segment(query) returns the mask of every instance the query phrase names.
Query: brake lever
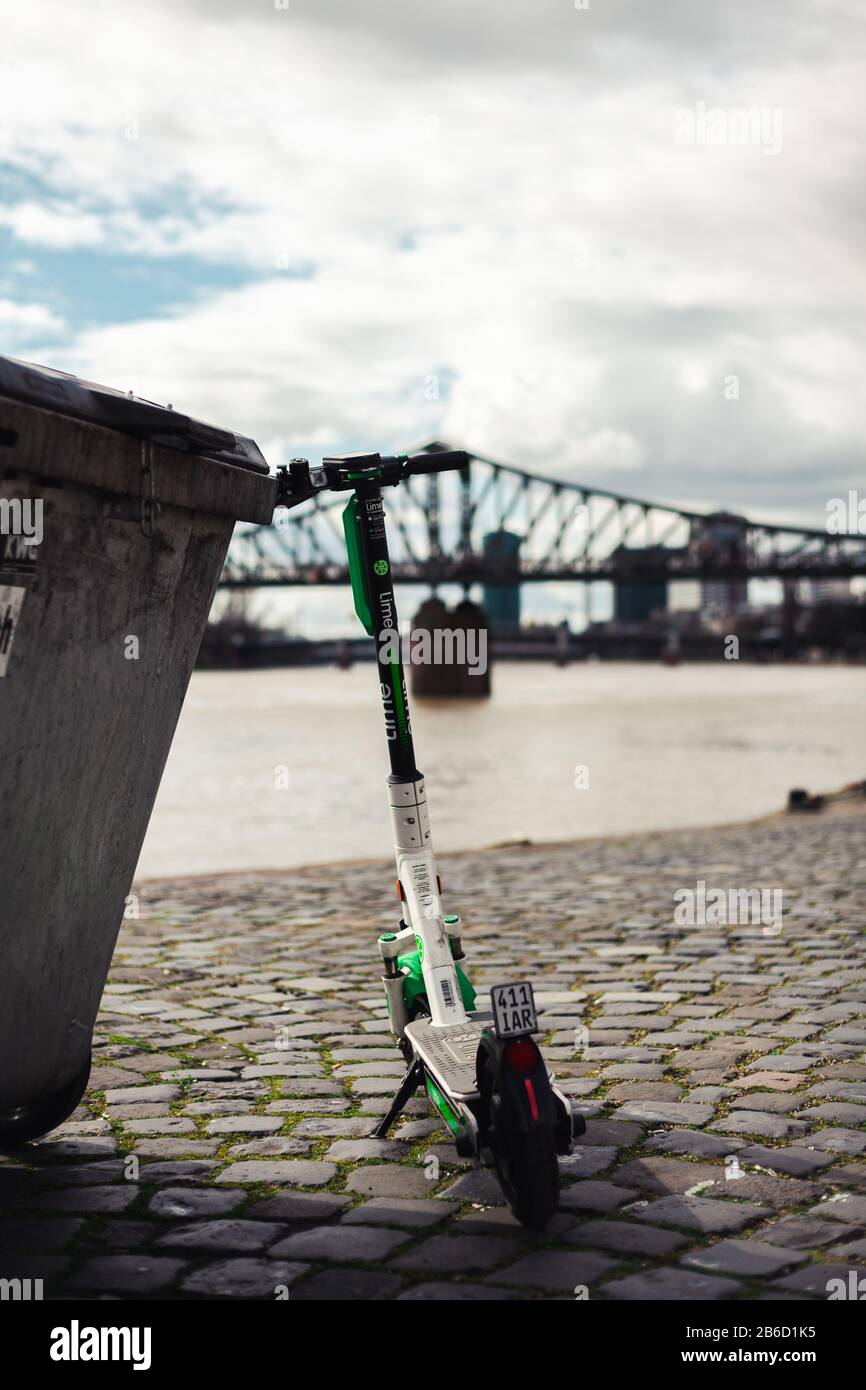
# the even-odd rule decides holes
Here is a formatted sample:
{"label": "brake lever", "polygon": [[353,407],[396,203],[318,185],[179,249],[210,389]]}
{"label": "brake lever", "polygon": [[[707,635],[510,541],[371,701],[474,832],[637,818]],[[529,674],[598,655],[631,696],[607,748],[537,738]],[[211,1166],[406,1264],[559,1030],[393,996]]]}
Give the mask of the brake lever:
{"label": "brake lever", "polygon": [[275,505],[291,508],[307,501],[328,485],[326,477],[311,477],[312,472],[318,473],[322,470],[311,470],[308,460],[298,458],[291,460],[288,466],[284,465],[278,467],[276,472],[277,494]]}

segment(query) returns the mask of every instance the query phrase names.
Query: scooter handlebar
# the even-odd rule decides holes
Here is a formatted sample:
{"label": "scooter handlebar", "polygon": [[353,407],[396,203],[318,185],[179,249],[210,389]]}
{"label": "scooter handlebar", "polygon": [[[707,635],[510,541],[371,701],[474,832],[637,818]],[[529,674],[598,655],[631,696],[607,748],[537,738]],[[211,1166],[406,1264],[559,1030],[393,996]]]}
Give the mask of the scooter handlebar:
{"label": "scooter handlebar", "polygon": [[469,455],[464,450],[452,451],[443,450],[432,452],[426,452],[406,457],[404,461],[403,476],[410,476],[418,474],[430,474],[455,470],[465,471],[469,464]]}
{"label": "scooter handlebar", "polygon": [[277,505],[293,507],[326,489],[339,491],[350,489],[367,476],[385,486],[392,486],[415,474],[430,474],[455,470],[463,471],[469,467],[469,455],[464,451],[441,450],[410,455],[383,457],[377,454],[349,455],[323,459],[321,466],[312,469],[306,459],[293,459],[289,466],[277,469]]}

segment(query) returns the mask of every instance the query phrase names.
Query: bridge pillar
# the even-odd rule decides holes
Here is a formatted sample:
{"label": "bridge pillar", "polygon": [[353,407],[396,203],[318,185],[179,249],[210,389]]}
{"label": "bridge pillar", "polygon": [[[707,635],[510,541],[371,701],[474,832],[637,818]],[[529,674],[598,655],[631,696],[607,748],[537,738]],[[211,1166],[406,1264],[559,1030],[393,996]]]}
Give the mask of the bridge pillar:
{"label": "bridge pillar", "polygon": [[490,694],[490,655],[488,649],[487,618],[482,608],[466,598],[452,611],[437,597],[433,596],[423,601],[412,621],[408,666],[412,696],[434,697],[447,696],[485,697]]}
{"label": "bridge pillar", "polygon": [[456,632],[465,634],[463,649],[465,659],[454,668],[457,674],[457,694],[479,698],[490,696],[491,690],[491,681],[488,621],[484,609],[466,596],[453,611],[453,627]]}
{"label": "bridge pillar", "polygon": [[[414,696],[433,696],[452,695],[456,693],[456,681],[454,668],[432,662],[423,664],[415,660],[410,660],[409,667],[411,689]],[[425,634],[432,646],[436,632],[446,630],[449,625],[449,613],[444,601],[433,595],[423,601],[413,618],[410,641],[410,656],[413,649],[419,650],[421,643],[415,639],[421,639]]]}
{"label": "bridge pillar", "polygon": [[784,660],[789,661],[796,660],[798,652],[798,625],[799,609],[798,580],[787,578],[783,582],[782,629],[782,652]]}

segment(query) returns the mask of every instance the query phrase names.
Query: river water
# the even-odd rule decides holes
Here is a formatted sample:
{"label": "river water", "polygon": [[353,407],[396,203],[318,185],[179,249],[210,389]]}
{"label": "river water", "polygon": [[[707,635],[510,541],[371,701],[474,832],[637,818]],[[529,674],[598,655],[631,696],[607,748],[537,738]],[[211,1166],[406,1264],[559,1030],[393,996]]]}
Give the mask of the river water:
{"label": "river water", "polygon": [[[739,821],[781,808],[792,786],[824,791],[866,776],[866,672],[863,668],[742,665],[721,660],[716,664],[661,665],[621,663],[579,664],[564,668],[535,663],[498,665],[493,672],[493,695],[488,701],[413,701],[412,717],[418,763],[426,775],[434,843],[442,850],[473,848],[517,837],[540,841]],[[372,664],[345,671],[327,668],[194,673],[139,864],[138,877],[289,866],[390,854],[391,840],[384,781],[388,769],[380,704]]]}

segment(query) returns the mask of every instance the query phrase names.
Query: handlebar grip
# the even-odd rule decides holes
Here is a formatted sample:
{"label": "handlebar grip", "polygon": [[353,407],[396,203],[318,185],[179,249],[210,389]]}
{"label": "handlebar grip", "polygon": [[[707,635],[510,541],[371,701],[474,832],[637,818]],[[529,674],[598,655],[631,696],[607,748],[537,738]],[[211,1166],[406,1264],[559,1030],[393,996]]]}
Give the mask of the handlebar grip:
{"label": "handlebar grip", "polygon": [[465,470],[469,464],[469,454],[464,450],[448,451],[443,450],[415,455],[408,458],[404,467],[406,475],[428,474],[454,470]]}

